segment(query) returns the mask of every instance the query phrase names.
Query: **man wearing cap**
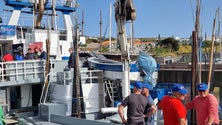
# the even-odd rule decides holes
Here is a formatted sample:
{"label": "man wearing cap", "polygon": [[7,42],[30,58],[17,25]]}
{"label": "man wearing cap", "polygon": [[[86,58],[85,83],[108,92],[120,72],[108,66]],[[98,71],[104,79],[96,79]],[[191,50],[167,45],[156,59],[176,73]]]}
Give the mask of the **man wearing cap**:
{"label": "man wearing cap", "polygon": [[198,125],[219,125],[218,107],[218,103],[216,97],[212,94],[210,94],[208,89],[208,85],[204,83],[202,83],[197,85],[198,94],[192,101],[187,104],[186,103],[186,107],[189,111],[191,109],[195,109],[196,110],[196,114],[197,120]]}
{"label": "man wearing cap", "polygon": [[152,88],[152,87],[149,83],[145,83],[143,84],[142,95],[144,95],[151,104],[152,102],[152,106],[150,107],[146,107],[144,113],[145,114],[147,114],[147,116],[145,116],[145,121],[146,125],[154,125],[154,115],[152,114],[155,114],[157,110],[153,100],[149,92]]}
{"label": "man wearing cap", "polygon": [[2,61],[5,62],[13,61],[13,57],[10,53],[9,51],[6,51],[5,55],[3,56]]}
{"label": "man wearing cap", "polygon": [[[148,102],[148,101],[141,93],[143,85],[141,82],[136,82],[132,85],[134,86],[133,91],[133,93],[126,97],[123,101],[118,107],[118,112],[121,119],[124,124],[131,125],[145,125],[144,116],[144,110],[147,105],[150,106],[152,106],[152,104]],[[126,118],[124,117],[124,113],[123,110],[127,105],[127,121]]]}
{"label": "man wearing cap", "polygon": [[187,115],[186,109],[182,102],[181,101],[185,99],[185,95],[187,94],[187,90],[185,88],[182,84],[174,84],[172,90],[172,95],[165,95],[162,99],[158,105],[158,109],[163,111],[164,123],[164,125],[187,125],[186,120],[186,113]]}

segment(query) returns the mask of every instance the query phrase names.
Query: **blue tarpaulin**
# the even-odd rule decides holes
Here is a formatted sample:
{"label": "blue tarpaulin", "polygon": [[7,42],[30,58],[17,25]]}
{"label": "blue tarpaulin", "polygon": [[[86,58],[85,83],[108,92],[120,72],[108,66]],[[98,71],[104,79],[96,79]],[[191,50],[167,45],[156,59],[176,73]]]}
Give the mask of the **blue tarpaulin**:
{"label": "blue tarpaulin", "polygon": [[137,60],[138,67],[142,70],[145,75],[143,80],[145,81],[142,81],[146,84],[151,84],[152,88],[155,87],[156,83],[157,83],[156,78],[152,77],[155,75],[152,75],[156,72],[157,68],[157,64],[155,60],[152,56],[148,55],[144,52],[140,52]]}

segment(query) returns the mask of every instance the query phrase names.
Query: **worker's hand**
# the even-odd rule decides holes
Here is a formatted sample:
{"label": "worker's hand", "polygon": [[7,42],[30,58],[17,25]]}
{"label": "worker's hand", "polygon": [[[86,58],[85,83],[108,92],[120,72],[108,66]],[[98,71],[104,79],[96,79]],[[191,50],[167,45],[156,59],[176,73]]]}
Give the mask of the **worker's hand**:
{"label": "worker's hand", "polygon": [[123,117],[122,121],[124,124],[128,124],[126,119],[124,118]]}
{"label": "worker's hand", "polygon": [[188,95],[187,93],[184,100],[184,104],[188,104],[191,100],[191,96],[189,92]]}

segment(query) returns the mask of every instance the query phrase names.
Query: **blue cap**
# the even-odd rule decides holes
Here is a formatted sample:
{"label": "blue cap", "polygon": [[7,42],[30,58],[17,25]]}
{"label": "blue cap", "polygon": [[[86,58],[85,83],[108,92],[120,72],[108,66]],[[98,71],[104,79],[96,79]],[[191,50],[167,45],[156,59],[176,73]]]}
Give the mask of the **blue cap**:
{"label": "blue cap", "polygon": [[143,88],[146,88],[150,90],[154,87],[150,86],[152,85],[148,83],[144,83],[143,86]]}
{"label": "blue cap", "polygon": [[173,92],[178,92],[182,94],[186,94],[187,92],[187,91],[183,85],[181,84],[174,84],[173,88],[172,89]]}
{"label": "blue cap", "polygon": [[207,90],[208,89],[208,85],[204,83],[201,83],[197,85],[197,89],[198,91],[201,90]]}
{"label": "blue cap", "polygon": [[143,83],[136,81],[138,82],[133,83],[132,85],[137,88],[140,89],[144,88],[143,87]]}

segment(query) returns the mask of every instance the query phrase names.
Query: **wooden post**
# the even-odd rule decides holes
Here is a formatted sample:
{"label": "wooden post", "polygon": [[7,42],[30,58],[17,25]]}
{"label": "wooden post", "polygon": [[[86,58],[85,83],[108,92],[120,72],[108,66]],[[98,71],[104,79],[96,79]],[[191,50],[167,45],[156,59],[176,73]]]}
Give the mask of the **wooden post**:
{"label": "wooden post", "polygon": [[[78,26],[76,25],[73,32],[73,40],[74,52],[75,60],[73,81],[73,96],[76,100],[76,103],[72,105],[72,109],[73,113],[72,116],[80,118],[85,118],[84,107],[83,99],[82,94],[81,76],[80,72],[79,61],[78,44],[78,38],[79,34],[78,30]],[[77,18],[76,21],[77,23]]]}
{"label": "wooden post", "polygon": [[[192,68],[191,70],[192,74],[191,72],[192,78],[191,76],[192,80],[192,84],[191,95],[191,99],[193,99],[195,97],[196,93],[196,85],[197,79],[196,79],[197,77],[195,76],[199,76],[197,74],[197,69],[196,71],[197,67],[197,52],[196,54],[197,50],[196,52],[197,47],[196,34],[196,33],[194,30],[192,33],[193,44],[192,49],[192,64],[191,68]],[[192,110],[191,113],[191,124],[194,125],[195,125],[195,122],[193,121],[196,121],[196,115],[194,110]]]}
{"label": "wooden post", "polygon": [[211,86],[211,85],[210,81],[211,83],[212,73],[212,69],[213,59],[213,55],[214,51],[213,53],[214,49],[215,35],[216,30],[215,32],[216,18],[218,11],[217,9],[215,16],[215,18],[213,22],[212,38],[211,45],[210,58],[209,67],[208,82],[207,83],[209,87],[209,91]]}

